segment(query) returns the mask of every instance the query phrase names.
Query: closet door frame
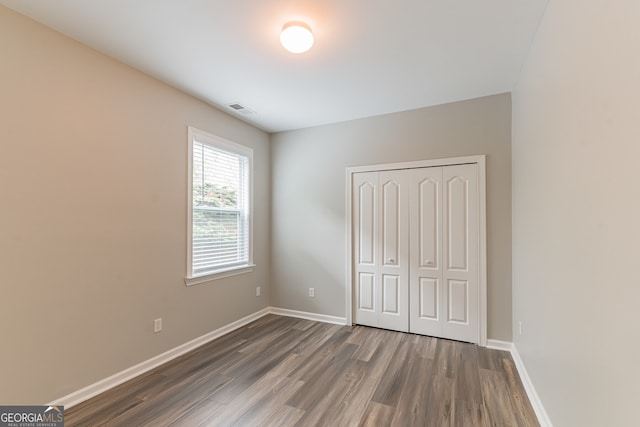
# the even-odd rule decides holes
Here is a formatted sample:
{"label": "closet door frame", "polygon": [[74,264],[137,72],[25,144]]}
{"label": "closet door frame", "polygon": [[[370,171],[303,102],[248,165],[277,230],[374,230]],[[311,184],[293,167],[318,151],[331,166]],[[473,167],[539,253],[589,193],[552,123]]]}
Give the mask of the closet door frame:
{"label": "closet door frame", "polygon": [[346,314],[346,324],[353,325],[354,297],[353,257],[354,253],[352,221],[352,196],[353,174],[364,172],[385,171],[468,164],[476,164],[478,172],[478,228],[479,232],[478,247],[479,260],[478,275],[478,284],[479,342],[479,346],[487,347],[487,269],[486,246],[486,170],[485,165],[486,155],[469,156],[397,163],[380,164],[352,167],[346,169],[345,215],[346,243],[346,284],[345,288]]}

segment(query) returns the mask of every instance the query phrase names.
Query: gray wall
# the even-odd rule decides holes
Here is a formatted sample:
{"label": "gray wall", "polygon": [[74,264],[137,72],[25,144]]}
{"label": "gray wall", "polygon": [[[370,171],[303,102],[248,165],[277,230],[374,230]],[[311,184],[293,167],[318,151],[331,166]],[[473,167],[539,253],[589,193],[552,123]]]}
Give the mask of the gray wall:
{"label": "gray wall", "polygon": [[[0,398],[1,404],[37,404],[51,401],[268,306],[269,254],[269,139],[268,135],[203,103],[0,6],[0,234],[0,288],[2,292],[0,315]],[[186,272],[187,164],[187,125],[191,125],[255,149],[255,272],[188,288],[183,283]],[[164,318],[164,332],[153,335],[151,322],[158,317]],[[255,285],[265,286],[262,298],[255,298]]]}
{"label": "gray wall", "polygon": [[640,366],[640,328],[638,324],[640,281],[634,268],[640,258],[640,125],[640,57],[637,53],[640,39],[640,6],[638,2],[619,0],[551,1],[513,96],[513,252],[514,322],[523,321],[523,335],[515,334],[514,342],[554,426],[640,426],[639,402]]}
{"label": "gray wall", "polygon": [[[318,127],[275,134],[272,138],[272,306],[345,317],[345,168],[351,166],[483,154],[487,154],[488,271],[488,338],[511,341],[511,102],[509,93],[472,100]],[[308,287],[316,287],[316,298],[308,298]]]}

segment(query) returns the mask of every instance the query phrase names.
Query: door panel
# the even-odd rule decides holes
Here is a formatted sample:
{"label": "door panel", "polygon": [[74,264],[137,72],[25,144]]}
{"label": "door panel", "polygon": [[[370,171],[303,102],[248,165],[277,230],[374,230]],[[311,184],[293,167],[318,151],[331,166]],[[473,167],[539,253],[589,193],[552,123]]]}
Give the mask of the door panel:
{"label": "door panel", "polygon": [[445,190],[443,196],[443,229],[445,230],[443,242],[443,252],[448,255],[443,272],[443,282],[448,288],[440,295],[447,300],[442,302],[448,312],[443,327],[443,336],[456,340],[479,343],[478,276],[478,261],[479,229],[477,164],[461,165],[443,167],[443,179]]}
{"label": "door panel", "polygon": [[418,317],[438,321],[438,280],[431,278],[420,278],[419,299],[420,304]]}
{"label": "door panel", "polygon": [[440,242],[439,233],[440,221],[439,217],[440,203],[440,182],[432,177],[427,177],[418,184],[418,204],[419,210],[418,214],[419,240],[419,255],[420,267],[436,269],[439,268],[439,250]]}
{"label": "door panel", "polygon": [[468,324],[468,309],[467,305],[468,301],[468,284],[466,281],[456,280],[448,280],[448,295],[449,299],[448,312],[448,321]]}
{"label": "door panel", "polygon": [[354,316],[356,323],[371,326],[377,326],[377,316],[376,307],[378,302],[376,289],[380,286],[377,279],[378,269],[376,262],[378,251],[378,200],[378,172],[354,174],[352,189],[353,223],[354,261],[354,276],[356,280]]}
{"label": "door panel", "polygon": [[360,207],[359,212],[359,234],[360,238],[359,243],[359,259],[360,263],[373,264],[375,254],[374,250],[375,222],[375,186],[370,182],[365,182],[358,188],[359,202]]}
{"label": "door panel", "polygon": [[408,332],[408,243],[409,239],[408,226],[408,198],[407,177],[398,171],[359,173],[353,175],[352,193],[354,244],[354,259],[358,261],[354,265],[354,274],[359,284],[355,289],[355,322],[360,324]]}
{"label": "door panel", "polygon": [[395,266],[399,258],[398,253],[399,227],[400,229],[399,214],[400,204],[398,183],[392,180],[383,184],[382,205],[383,209],[382,213],[383,223],[383,257],[382,261],[384,265]]}
{"label": "door panel", "polygon": [[441,222],[442,200],[442,167],[416,169],[409,171],[410,177],[410,227],[412,238],[410,244],[410,332],[435,336],[442,336],[441,306],[441,284],[442,280],[441,257],[442,226]]}
{"label": "door panel", "polygon": [[381,250],[379,264],[382,299],[378,320],[378,327],[408,332],[409,324],[409,274],[409,197],[408,187],[409,177],[403,170],[379,172],[380,198],[380,216],[382,224]]}
{"label": "door panel", "polygon": [[469,196],[468,185],[468,181],[465,177],[455,176],[447,181],[447,196],[448,200],[447,213],[447,238],[448,242],[447,261],[447,265],[450,270],[457,270],[468,271],[467,259],[468,255],[468,212],[467,201]]}
{"label": "door panel", "polygon": [[399,301],[399,296],[400,292],[399,285],[399,279],[397,276],[387,275],[383,275],[383,293],[382,297],[383,301],[382,306],[382,312],[386,314],[400,314]]}
{"label": "door panel", "polygon": [[374,311],[374,291],[375,281],[374,274],[370,273],[359,273],[359,289],[358,308],[361,310]]}

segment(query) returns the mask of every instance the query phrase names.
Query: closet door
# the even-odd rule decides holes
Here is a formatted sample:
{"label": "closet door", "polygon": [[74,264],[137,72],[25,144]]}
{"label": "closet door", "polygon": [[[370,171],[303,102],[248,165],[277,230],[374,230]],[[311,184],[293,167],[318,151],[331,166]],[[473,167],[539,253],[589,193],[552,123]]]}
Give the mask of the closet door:
{"label": "closet door", "polygon": [[472,164],[443,167],[443,174],[443,287],[442,301],[446,312],[443,325],[443,336],[447,338],[475,343],[479,343],[479,312],[478,308],[479,296],[479,254],[478,250],[479,240],[479,216],[477,164]]}
{"label": "closet door", "polygon": [[479,215],[478,168],[475,164],[359,173],[354,174],[352,187],[355,300],[355,323],[476,343],[479,343]]}
{"label": "closet door", "polygon": [[410,227],[412,238],[410,244],[410,332],[421,334],[441,337],[443,333],[443,319],[446,314],[443,309],[442,226],[442,181],[443,171],[442,167],[411,169],[410,192]]}
{"label": "closet door", "polygon": [[379,189],[378,182],[379,172],[374,172],[354,173],[352,187],[352,220],[354,259],[354,274],[355,294],[354,303],[355,307],[354,316],[355,323],[376,327],[378,322],[377,301],[379,293],[375,290],[379,287],[378,261],[379,257],[378,204],[378,195]]}
{"label": "closet door", "polygon": [[380,172],[379,178],[380,192],[380,247],[379,271],[380,277],[380,300],[378,322],[378,327],[408,332],[409,326],[409,220],[408,186],[409,177],[405,170]]}
{"label": "closet door", "polygon": [[401,331],[408,331],[409,294],[408,289],[409,250],[408,207],[408,175],[402,171],[385,171],[354,174],[352,194],[354,235],[355,317],[355,323]]}
{"label": "closet door", "polygon": [[470,342],[479,343],[478,280],[478,199],[477,164],[468,164],[412,170],[410,193],[410,228],[412,237],[410,249],[411,256],[410,269],[410,332]]}

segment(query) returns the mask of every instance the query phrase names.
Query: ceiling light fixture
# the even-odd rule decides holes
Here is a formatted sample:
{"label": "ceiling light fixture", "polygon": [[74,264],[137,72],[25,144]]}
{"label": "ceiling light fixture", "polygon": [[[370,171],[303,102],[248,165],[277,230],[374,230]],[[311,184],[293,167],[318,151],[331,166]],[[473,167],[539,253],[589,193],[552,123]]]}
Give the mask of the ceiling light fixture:
{"label": "ceiling light fixture", "polygon": [[310,28],[306,23],[298,21],[291,21],[284,24],[280,37],[281,43],[285,49],[293,53],[302,53],[308,51],[314,43],[314,38]]}

